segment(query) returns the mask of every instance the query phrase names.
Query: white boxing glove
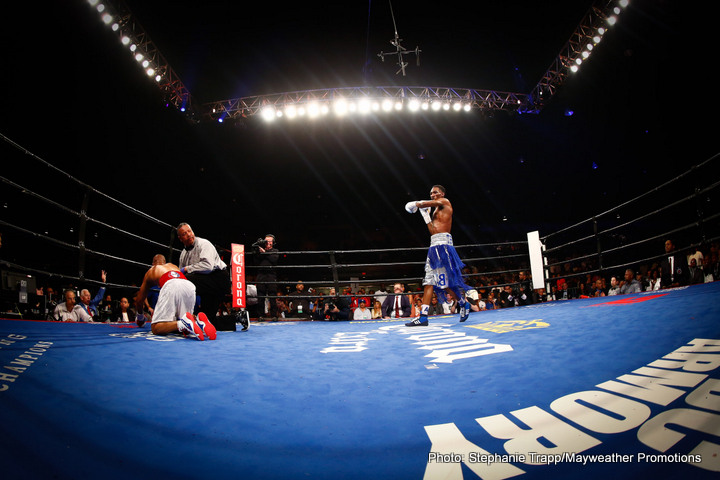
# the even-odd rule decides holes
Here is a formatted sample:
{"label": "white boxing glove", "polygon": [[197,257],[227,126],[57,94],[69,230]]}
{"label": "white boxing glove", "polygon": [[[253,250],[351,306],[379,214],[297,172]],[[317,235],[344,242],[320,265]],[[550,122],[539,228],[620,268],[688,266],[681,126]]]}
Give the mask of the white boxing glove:
{"label": "white boxing glove", "polygon": [[422,216],[426,224],[428,224],[432,221],[430,213],[430,207],[425,207],[419,209]]}
{"label": "white boxing glove", "polygon": [[418,208],[415,201],[411,201],[413,202],[408,202],[405,206],[405,210],[409,213],[414,213],[418,211]]}

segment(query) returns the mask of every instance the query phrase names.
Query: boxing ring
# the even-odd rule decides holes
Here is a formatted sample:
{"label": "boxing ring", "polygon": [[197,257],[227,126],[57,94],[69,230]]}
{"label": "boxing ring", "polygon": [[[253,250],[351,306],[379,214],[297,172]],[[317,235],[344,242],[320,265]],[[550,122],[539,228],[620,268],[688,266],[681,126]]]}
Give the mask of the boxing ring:
{"label": "boxing ring", "polygon": [[[713,282],[628,295],[551,301],[553,284],[562,278],[617,275],[628,266],[653,265],[662,254],[662,240],[671,235],[683,251],[718,242],[716,156],[654,191],[574,226],[547,235],[541,231],[544,292],[533,305],[474,312],[464,324],[453,314],[432,316],[429,327],[406,328],[404,319],[334,322],[285,319],[277,322],[254,322],[248,331],[221,331],[214,342],[197,342],[177,336],[152,336],[148,326],[116,323],[62,323],[49,320],[30,292],[28,308],[4,313],[0,322],[0,457],[5,478],[284,478],[482,479],[523,478],[715,478],[720,468],[720,282]],[[51,235],[17,217],[2,219],[2,231],[43,247],[27,258],[1,262],[3,269],[31,276],[39,285],[54,281],[95,289],[99,282],[87,273],[116,262],[132,272],[127,282],[109,283],[108,289],[129,296],[155,253],[177,258],[178,246],[172,226],[78,182],[80,207],[67,207],[39,194],[18,179],[1,178],[8,189],[69,216],[75,223],[72,238]],[[279,285],[290,287],[301,277],[307,286],[344,288],[405,283],[411,295],[420,282],[426,249],[313,252],[285,252],[287,261],[277,267]],[[517,285],[517,272],[529,270],[532,250],[525,238],[509,244],[457,245],[469,269],[466,276],[482,290]],[[92,206],[102,201],[158,229],[151,238],[142,238],[94,215]],[[112,234],[144,246],[103,252],[104,238]],[[43,256],[58,249],[71,252],[61,264],[53,264]],[[693,204],[693,218],[677,216]],[[660,209],[651,198],[657,194],[665,200]]]}

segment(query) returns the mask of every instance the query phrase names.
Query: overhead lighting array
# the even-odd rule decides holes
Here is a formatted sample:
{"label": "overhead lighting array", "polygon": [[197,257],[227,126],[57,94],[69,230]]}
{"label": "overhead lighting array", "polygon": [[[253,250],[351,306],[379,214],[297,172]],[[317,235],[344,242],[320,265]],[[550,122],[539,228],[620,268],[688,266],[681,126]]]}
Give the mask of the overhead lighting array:
{"label": "overhead lighting array", "polygon": [[617,24],[619,17],[629,4],[629,0],[596,0],[571,37],[535,87],[531,95],[534,109],[529,112],[538,113],[564,82],[568,76],[578,72],[583,64],[589,59],[611,27]]}
{"label": "overhead lighting array", "polygon": [[204,105],[205,118],[221,123],[234,119],[258,116],[268,121],[303,119],[310,120],[325,117],[335,118],[350,116],[428,113],[437,112],[469,112],[473,110],[492,111],[500,110],[523,113],[529,101],[528,96],[506,92],[440,87],[408,87],[388,86],[370,87],[366,86],[311,90],[273,94],[219,101]]}
{"label": "overhead lighting array", "polygon": [[[580,41],[573,51],[575,55],[568,58],[568,65],[571,72],[576,73],[584,61],[588,59],[595,48],[601,41],[608,29],[617,23],[618,17],[629,4],[629,0],[619,0],[616,5],[611,8],[604,18],[602,14],[598,15],[600,21],[596,25],[592,25],[593,31],[591,34],[583,33]],[[584,40],[584,47],[582,44]]]}
{"label": "overhead lighting array", "polygon": [[609,29],[618,22],[618,17],[629,4],[629,0],[596,0],[565,46],[530,94],[513,93],[483,90],[427,87],[369,87],[377,92],[368,92],[368,87],[359,87],[293,92],[222,100],[203,105],[197,112],[192,103],[192,96],[130,13],[122,0],[87,0],[90,6],[97,11],[101,21],[119,36],[120,41],[144,71],[165,94],[165,104],[174,106],[192,119],[204,118],[219,122],[234,118],[259,115],[266,120],[305,118],[310,119],[333,115],[337,117],[398,112],[448,111],[467,112],[474,110],[502,110],[520,113],[539,113],[568,75],[578,71],[584,62],[588,60]]}
{"label": "overhead lighting array", "polygon": [[[313,102],[305,104],[287,104],[282,106],[268,105],[260,109],[260,115],[267,121],[272,121],[281,118],[292,120],[296,118],[317,118],[332,115],[336,117],[345,117],[351,115],[365,115],[381,113],[406,112],[441,111],[469,112],[472,108],[470,103],[442,101],[435,101],[415,99],[408,100],[388,99],[337,99],[331,102]],[[217,120],[223,122],[222,117]]]}
{"label": "overhead lighting array", "polygon": [[142,43],[133,37],[133,32],[122,28],[123,19],[114,10],[112,6],[101,0],[88,0],[88,2],[98,13],[102,22],[110,28],[114,32],[119,33],[121,44],[128,48],[133,57],[144,70],[148,77],[152,78],[159,83],[162,79],[158,66],[152,57],[151,53],[144,49]]}
{"label": "overhead lighting array", "polygon": [[149,36],[133,18],[129,10],[121,0],[87,0],[89,5],[97,12],[102,23],[119,36],[120,43],[125,47],[144,72],[166,95],[167,105],[171,104],[183,112],[193,113],[192,98],[189,92],[173,71],[150,39]]}

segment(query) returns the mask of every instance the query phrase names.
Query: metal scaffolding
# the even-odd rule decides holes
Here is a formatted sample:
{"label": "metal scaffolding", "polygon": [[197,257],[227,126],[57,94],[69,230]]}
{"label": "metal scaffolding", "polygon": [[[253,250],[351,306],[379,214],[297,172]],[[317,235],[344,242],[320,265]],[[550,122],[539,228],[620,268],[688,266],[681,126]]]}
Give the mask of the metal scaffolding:
{"label": "metal scaffolding", "polygon": [[424,102],[425,107],[441,105],[445,108],[458,105],[465,109],[487,111],[504,111],[538,114],[572,73],[588,58],[617,14],[627,5],[628,0],[596,0],[569,39],[530,93],[518,93],[475,89],[444,87],[354,87],[308,90],[270,94],[215,101],[199,105],[195,104],[191,94],[122,0],[88,0],[91,5],[99,11],[102,20],[120,36],[121,40],[129,49],[163,93],[163,101],[183,112],[191,121],[223,121],[227,119],[253,117],[269,106],[279,111],[291,106],[297,109],[303,109],[311,105],[328,105],[336,100],[381,102],[391,100],[402,103],[414,101]]}

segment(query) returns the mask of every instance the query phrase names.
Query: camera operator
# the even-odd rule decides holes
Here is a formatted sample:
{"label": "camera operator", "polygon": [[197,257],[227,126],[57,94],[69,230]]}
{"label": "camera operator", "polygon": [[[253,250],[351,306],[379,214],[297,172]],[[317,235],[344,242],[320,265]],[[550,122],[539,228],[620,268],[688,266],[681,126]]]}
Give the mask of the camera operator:
{"label": "camera operator", "polygon": [[260,308],[260,316],[264,316],[265,310],[263,306],[270,296],[268,313],[271,319],[277,320],[278,315],[276,302],[277,290],[277,276],[275,266],[277,265],[279,257],[278,251],[275,247],[276,240],[274,235],[268,234],[263,238],[258,239],[252,246],[258,259],[258,272],[256,276],[256,286],[258,299],[262,301]]}

